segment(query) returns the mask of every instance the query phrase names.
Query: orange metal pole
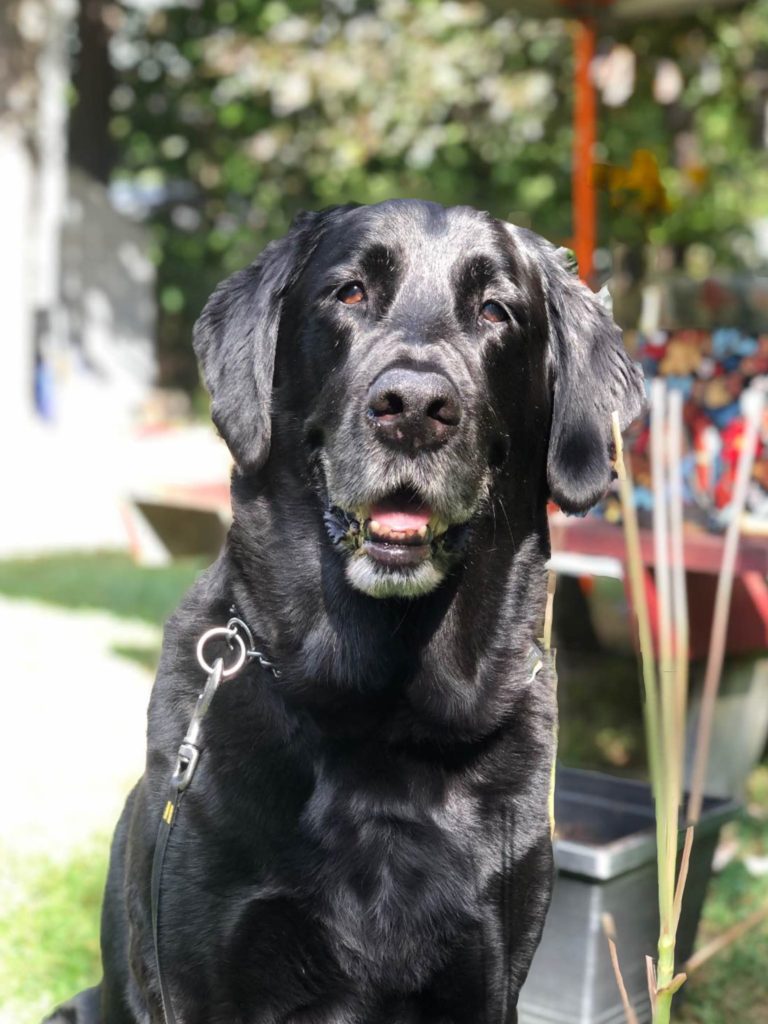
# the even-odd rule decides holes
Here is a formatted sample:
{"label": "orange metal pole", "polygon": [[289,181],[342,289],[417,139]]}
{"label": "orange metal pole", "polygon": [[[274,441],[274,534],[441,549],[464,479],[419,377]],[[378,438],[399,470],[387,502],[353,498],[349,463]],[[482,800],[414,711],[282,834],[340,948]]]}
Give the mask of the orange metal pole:
{"label": "orange metal pole", "polygon": [[574,248],[581,278],[587,282],[592,278],[594,252],[596,244],[596,223],[597,211],[593,172],[594,151],[597,134],[597,104],[596,93],[591,76],[591,66],[595,55],[597,34],[594,21],[586,19],[576,21],[574,29],[575,85],[574,110],[573,175],[572,189]]}

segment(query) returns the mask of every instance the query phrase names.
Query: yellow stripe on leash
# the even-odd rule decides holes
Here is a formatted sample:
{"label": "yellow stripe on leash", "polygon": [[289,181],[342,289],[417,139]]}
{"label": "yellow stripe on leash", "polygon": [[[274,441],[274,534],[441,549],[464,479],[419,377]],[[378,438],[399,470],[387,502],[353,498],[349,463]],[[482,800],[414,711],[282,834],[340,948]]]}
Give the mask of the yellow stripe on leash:
{"label": "yellow stripe on leash", "polygon": [[170,825],[173,817],[174,811],[174,806],[170,799],[167,803],[163,813],[163,821]]}

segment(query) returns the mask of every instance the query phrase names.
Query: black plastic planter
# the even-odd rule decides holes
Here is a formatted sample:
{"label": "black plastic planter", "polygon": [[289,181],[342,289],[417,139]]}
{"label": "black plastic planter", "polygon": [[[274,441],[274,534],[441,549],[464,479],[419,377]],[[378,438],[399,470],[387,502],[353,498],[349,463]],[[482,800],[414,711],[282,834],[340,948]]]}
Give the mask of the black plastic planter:
{"label": "black plastic planter", "polygon": [[[625,1020],[601,923],[601,914],[611,912],[616,923],[622,972],[640,1024],[652,1020],[646,980],[645,956],[655,955],[658,936],[658,908],[654,810],[648,785],[590,772],[559,769],[556,790],[556,815],[559,837],[555,841],[556,878],[552,902],[541,943],[520,998],[519,1024],[622,1024]],[[733,800],[707,800],[695,835],[677,942],[677,961],[683,963],[691,953],[721,826],[735,815],[739,807]]]}

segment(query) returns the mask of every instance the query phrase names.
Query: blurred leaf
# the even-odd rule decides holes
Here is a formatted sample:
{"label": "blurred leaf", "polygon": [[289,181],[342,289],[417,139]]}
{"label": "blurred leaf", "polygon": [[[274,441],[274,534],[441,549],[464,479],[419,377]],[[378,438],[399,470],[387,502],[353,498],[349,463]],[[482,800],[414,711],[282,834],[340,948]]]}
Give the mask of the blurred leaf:
{"label": "blurred leaf", "polygon": [[[152,167],[162,190],[150,218],[157,232],[162,366],[191,388],[196,380],[190,345],[191,326],[209,292],[226,273],[252,259],[267,240],[284,232],[296,210],[347,201],[376,202],[388,197],[415,196],[449,204],[468,203],[523,222],[559,244],[569,243],[571,227],[572,42],[567,22],[528,21],[511,12],[500,18],[476,3],[439,3],[432,0],[326,0],[322,3],[201,0],[152,12],[126,6],[118,49],[121,57],[111,133],[120,149],[119,176],[140,179]],[[768,57],[768,0],[755,0],[743,9],[651,23],[623,23],[615,36],[638,55],[635,90],[624,106],[600,109],[599,163],[634,173],[636,189],[606,194],[601,204],[600,243],[642,244],[648,237],[647,209],[658,210],[651,232],[652,241],[680,249],[695,242],[710,245],[720,263],[739,265],[752,219],[768,215],[768,174],[763,143]],[[681,72],[684,90],[676,102],[661,107],[651,94],[656,66],[663,58],[674,62]],[[173,221],[172,210],[181,199],[200,217]],[[641,173],[637,153],[654,174]]]}

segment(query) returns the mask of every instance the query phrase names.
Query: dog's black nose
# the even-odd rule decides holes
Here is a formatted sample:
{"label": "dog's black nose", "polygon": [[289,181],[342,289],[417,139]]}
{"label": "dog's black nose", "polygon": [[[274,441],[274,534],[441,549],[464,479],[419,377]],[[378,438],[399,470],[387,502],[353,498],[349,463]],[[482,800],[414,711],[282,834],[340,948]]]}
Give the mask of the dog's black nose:
{"label": "dog's black nose", "polygon": [[393,368],[382,373],[369,388],[367,399],[367,415],[370,423],[382,440],[390,444],[413,452],[425,448],[435,448],[445,443],[456,430],[461,418],[461,404],[456,388],[446,377],[438,373],[401,368]]}

